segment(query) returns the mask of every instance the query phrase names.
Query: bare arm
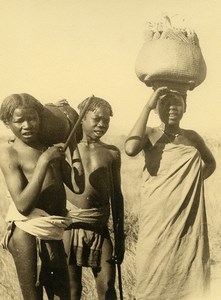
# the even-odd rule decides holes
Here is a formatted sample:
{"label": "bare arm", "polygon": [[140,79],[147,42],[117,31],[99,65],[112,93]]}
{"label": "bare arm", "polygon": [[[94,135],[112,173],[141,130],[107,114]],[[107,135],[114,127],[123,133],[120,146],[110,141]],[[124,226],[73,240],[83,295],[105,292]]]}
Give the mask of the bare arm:
{"label": "bare arm", "polygon": [[56,159],[61,159],[64,155],[57,147],[53,147],[45,151],[39,158],[32,176],[29,183],[22,170],[17,158],[17,152],[10,147],[2,151],[1,160],[0,166],[4,176],[7,187],[16,206],[19,212],[25,215],[29,214],[33,208],[35,208],[38,201],[46,174],[48,166],[50,162]]}
{"label": "bare arm", "polygon": [[146,139],[148,136],[146,129],[146,127],[149,117],[151,110],[155,109],[157,104],[157,102],[160,96],[166,93],[169,90],[165,87],[161,87],[154,91],[147,103],[144,107],[139,117],[129,135],[126,141],[125,146],[125,150],[126,154],[130,156],[134,156],[138,154],[143,148],[146,142]]}
{"label": "bare arm", "polygon": [[61,164],[61,172],[63,181],[68,188],[74,192],[74,193],[79,194],[83,193],[85,188],[85,177],[83,165],[79,150],[77,146],[77,145],[76,141],[73,145],[66,150],[66,155],[67,161],[62,161]]}
{"label": "bare arm", "polygon": [[212,153],[205,143],[202,137],[196,133],[195,132],[195,137],[196,147],[200,153],[203,161],[203,179],[207,179],[208,177],[212,175],[216,168],[216,162],[214,157]]}

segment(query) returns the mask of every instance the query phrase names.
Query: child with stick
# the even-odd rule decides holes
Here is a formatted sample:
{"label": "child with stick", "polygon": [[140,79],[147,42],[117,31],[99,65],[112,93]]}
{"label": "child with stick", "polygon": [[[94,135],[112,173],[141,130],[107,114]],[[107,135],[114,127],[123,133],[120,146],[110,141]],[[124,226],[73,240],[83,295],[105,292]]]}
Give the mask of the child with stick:
{"label": "child with stick", "polygon": [[[117,222],[118,234],[118,247],[115,252],[119,264],[121,264],[124,256],[124,226],[123,228],[124,217],[123,198],[121,190],[121,184],[120,173],[121,161],[120,152],[117,147],[104,143],[99,139],[107,132],[112,114],[112,109],[109,103],[101,98],[93,97],[84,117],[82,120],[83,137],[78,144],[79,155],[75,156],[76,145],[73,145],[67,149],[67,157],[71,166],[63,170],[67,177],[69,173],[69,185],[70,189],[66,186],[67,201],[67,206],[69,210],[69,215],[75,220],[69,229],[65,232],[64,239],[65,248],[68,255],[69,272],[71,285],[71,299],[76,300],[81,298],[82,286],[82,267],[91,267],[96,282],[98,297],[100,299],[116,299],[115,283],[115,268],[113,258],[113,248],[109,232],[107,225],[109,217],[111,194],[115,205],[115,222]],[[87,103],[88,98],[78,105],[81,116],[81,113]],[[73,169],[75,174],[71,181],[71,175]],[[70,181],[74,184],[70,187]]]}

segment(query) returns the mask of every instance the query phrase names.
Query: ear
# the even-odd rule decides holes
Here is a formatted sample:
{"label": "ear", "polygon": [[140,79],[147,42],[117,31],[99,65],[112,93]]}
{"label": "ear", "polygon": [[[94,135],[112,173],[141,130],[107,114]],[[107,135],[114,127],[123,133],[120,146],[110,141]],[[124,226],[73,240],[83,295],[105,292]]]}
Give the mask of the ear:
{"label": "ear", "polygon": [[184,109],[184,114],[186,112],[187,104],[187,94],[185,94],[183,95]]}
{"label": "ear", "polygon": [[4,125],[7,127],[5,128],[9,128],[9,122],[7,121],[5,123],[4,121]]}
{"label": "ear", "polygon": [[85,122],[88,112],[87,110],[85,113],[85,114],[82,119],[80,123],[82,124],[83,122],[84,120]]}
{"label": "ear", "polygon": [[186,98],[184,101],[184,114],[186,111],[187,105]]}

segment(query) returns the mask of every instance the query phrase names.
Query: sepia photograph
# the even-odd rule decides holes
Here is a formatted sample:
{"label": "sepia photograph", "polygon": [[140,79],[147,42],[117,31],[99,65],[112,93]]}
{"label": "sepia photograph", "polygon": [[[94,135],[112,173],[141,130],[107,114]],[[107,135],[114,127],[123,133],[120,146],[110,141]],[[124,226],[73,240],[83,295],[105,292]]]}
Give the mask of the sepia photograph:
{"label": "sepia photograph", "polygon": [[221,200],[221,86],[219,82],[221,63],[221,3],[217,0],[38,0],[0,0],[0,76],[1,80],[0,101],[0,299],[9,300],[221,300]]}

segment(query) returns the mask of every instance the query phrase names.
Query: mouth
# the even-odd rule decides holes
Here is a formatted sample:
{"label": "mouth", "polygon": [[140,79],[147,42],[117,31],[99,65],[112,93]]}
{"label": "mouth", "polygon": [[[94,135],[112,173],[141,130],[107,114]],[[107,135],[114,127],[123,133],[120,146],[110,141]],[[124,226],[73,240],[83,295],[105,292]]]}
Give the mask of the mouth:
{"label": "mouth", "polygon": [[175,113],[172,112],[168,114],[168,118],[172,120],[174,120],[178,118],[178,114],[176,113]]}
{"label": "mouth", "polygon": [[176,119],[177,117],[177,115],[171,114],[169,114],[169,119]]}
{"label": "mouth", "polygon": [[23,132],[22,135],[24,138],[30,138],[35,134],[31,131],[25,131],[27,132]]}
{"label": "mouth", "polygon": [[104,130],[94,130],[94,134],[97,136],[103,136],[104,135],[106,131]]}

